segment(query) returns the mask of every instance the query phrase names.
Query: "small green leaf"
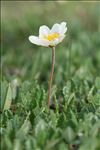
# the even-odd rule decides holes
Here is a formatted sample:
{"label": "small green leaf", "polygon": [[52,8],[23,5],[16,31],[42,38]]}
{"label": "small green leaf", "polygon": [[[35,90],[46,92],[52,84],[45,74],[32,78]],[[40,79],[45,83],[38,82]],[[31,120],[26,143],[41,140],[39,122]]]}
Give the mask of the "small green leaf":
{"label": "small green leaf", "polygon": [[69,142],[73,141],[74,137],[75,139],[75,134],[72,128],[68,126],[63,133],[63,138],[67,141],[65,142],[71,143]]}
{"label": "small green leaf", "polygon": [[3,110],[5,101],[6,94],[7,92],[8,84],[5,80],[3,83],[2,81],[1,88],[1,110]]}
{"label": "small green leaf", "polygon": [[97,89],[100,89],[100,77],[97,77],[95,81],[95,85]]}
{"label": "small green leaf", "polygon": [[4,109],[5,110],[9,109],[11,105],[12,99],[12,91],[10,83],[9,83],[6,96],[5,100]]}

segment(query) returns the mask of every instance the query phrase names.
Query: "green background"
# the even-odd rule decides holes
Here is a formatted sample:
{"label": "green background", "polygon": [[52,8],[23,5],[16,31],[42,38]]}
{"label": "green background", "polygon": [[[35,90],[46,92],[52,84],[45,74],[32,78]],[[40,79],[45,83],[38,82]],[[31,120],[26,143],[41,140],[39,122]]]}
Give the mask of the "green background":
{"label": "green background", "polygon": [[[1,146],[2,150],[45,150],[100,150],[100,75],[100,2],[86,2],[46,1],[6,1],[1,3],[1,45],[2,43],[1,58],[2,67],[1,80],[2,84],[1,89],[1,130],[2,142]],[[56,59],[52,90],[52,102],[55,107],[49,110],[47,107],[47,100],[48,82],[51,66],[51,49],[35,45],[29,42],[28,37],[31,35],[38,35],[39,27],[42,25],[46,25],[51,28],[53,24],[62,22],[63,21],[67,22],[67,26],[68,30],[65,39],[56,48]],[[60,106],[57,104],[59,100]]]}

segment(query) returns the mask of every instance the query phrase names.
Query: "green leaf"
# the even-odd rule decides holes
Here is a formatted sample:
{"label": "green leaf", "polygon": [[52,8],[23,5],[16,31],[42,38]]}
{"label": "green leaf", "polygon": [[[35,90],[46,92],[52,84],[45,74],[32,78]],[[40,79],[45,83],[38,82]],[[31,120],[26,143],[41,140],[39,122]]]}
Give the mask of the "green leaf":
{"label": "green leaf", "polygon": [[96,88],[100,90],[100,77],[97,77],[95,81],[95,84]]}
{"label": "green leaf", "polygon": [[45,142],[48,132],[47,131],[47,127],[46,122],[42,119],[40,117],[40,120],[39,118],[35,127],[35,136],[39,145],[44,146]]}
{"label": "green leaf", "polygon": [[8,87],[8,84],[5,80],[3,83],[2,81],[1,88],[1,110],[3,110],[6,96],[7,91]]}
{"label": "green leaf", "polygon": [[69,143],[74,140],[75,136],[75,134],[72,128],[68,126],[64,131],[63,133],[63,137],[66,141],[67,142]]}
{"label": "green leaf", "polygon": [[10,108],[12,100],[12,91],[10,83],[9,83],[6,96],[5,100],[4,109],[2,110],[6,110]]}

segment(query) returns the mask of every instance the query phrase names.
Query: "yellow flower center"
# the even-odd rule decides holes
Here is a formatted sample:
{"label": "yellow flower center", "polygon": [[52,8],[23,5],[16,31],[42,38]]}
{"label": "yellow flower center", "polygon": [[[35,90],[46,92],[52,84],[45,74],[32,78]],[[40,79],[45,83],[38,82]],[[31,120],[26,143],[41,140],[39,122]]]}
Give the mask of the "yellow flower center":
{"label": "yellow flower center", "polygon": [[51,34],[46,35],[48,36],[44,36],[44,38],[50,41],[54,40],[54,39],[59,37],[59,34],[57,33],[53,33]]}

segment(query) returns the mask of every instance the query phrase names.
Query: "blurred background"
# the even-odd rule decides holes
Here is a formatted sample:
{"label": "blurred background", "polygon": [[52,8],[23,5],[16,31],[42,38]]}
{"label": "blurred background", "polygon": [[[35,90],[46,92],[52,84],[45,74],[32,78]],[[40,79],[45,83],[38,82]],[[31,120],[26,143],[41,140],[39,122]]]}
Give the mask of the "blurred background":
{"label": "blurred background", "polygon": [[65,38],[63,42],[56,47],[56,60],[54,76],[54,82],[58,87],[62,88],[66,81],[71,78],[80,79],[85,79],[89,81],[89,82],[93,82],[96,76],[99,76],[100,70],[100,2],[83,2],[47,1],[40,1],[42,2],[36,1],[5,1],[1,3],[1,32],[2,54],[2,79],[9,81],[13,80],[14,78],[18,78],[22,81],[27,80],[38,80],[38,82],[47,86],[47,83],[51,67],[51,49],[43,47],[37,46],[29,42],[28,37],[31,35],[38,35],[38,31],[40,26],[45,24],[51,28],[53,24],[57,23],[61,23],[63,21],[67,22],[68,31]]}

